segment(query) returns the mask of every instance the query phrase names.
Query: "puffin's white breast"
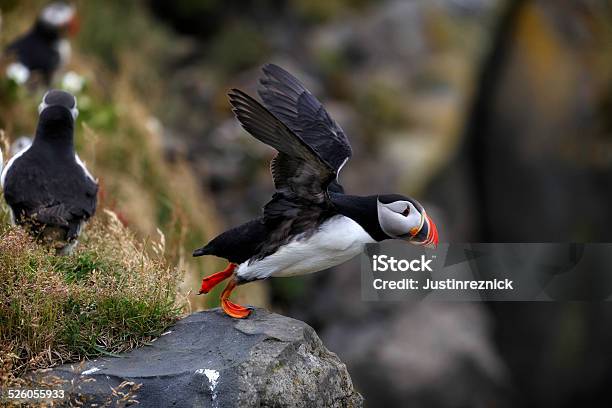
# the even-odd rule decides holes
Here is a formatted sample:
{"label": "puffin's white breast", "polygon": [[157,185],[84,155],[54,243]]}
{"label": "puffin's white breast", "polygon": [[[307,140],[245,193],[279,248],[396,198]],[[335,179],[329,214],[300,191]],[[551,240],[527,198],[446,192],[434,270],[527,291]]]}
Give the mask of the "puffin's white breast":
{"label": "puffin's white breast", "polygon": [[237,272],[238,277],[247,280],[263,279],[269,277],[281,277],[307,274],[323,270],[342,263],[359,254],[364,248],[365,244],[375,242],[369,234],[357,223],[348,217],[337,215],[324,222],[317,232],[309,236],[302,235],[297,237],[274,253],[261,260],[251,263],[247,261],[239,265]]}
{"label": "puffin's white breast", "polygon": [[60,61],[59,68],[63,68],[69,61],[71,57],[71,47],[70,42],[66,39],[60,39],[56,44],[56,49],[60,56]]}
{"label": "puffin's white breast", "polygon": [[31,146],[31,145],[19,152],[10,159],[2,171],[0,175],[0,187],[4,187],[6,181],[6,177],[9,171],[9,170],[16,160],[24,154]]}

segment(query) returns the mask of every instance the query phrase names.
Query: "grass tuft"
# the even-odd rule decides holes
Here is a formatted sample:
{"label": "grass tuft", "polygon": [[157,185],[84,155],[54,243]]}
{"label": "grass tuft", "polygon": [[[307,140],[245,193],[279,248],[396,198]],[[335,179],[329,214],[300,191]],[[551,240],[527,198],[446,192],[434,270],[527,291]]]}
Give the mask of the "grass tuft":
{"label": "grass tuft", "polygon": [[27,370],[52,367],[57,364],[126,351],[147,343],[159,335],[176,320],[183,310],[184,300],[177,295],[177,288],[183,273],[178,268],[169,266],[164,257],[164,240],[142,244],[123,226],[114,213],[105,211],[96,217],[85,231],[79,246],[73,255],[65,257],[57,256],[38,245],[20,228],[3,227],[0,231],[0,388],[14,384]]}

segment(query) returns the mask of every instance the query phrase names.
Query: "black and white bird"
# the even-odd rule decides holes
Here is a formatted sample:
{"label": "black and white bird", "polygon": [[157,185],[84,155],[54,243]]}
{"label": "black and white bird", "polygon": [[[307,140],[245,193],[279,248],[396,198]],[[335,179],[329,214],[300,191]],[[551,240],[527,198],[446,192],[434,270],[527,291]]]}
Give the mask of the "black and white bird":
{"label": "black and white bird", "polygon": [[75,33],[78,29],[78,23],[75,6],[62,2],[53,2],[43,8],[32,28],[26,33],[7,46],[4,57],[11,58],[15,61],[8,65],[6,70],[7,75],[19,83],[23,83],[35,75],[39,75],[46,86],[51,83],[54,73],[68,62],[71,52],[71,48],[67,36]]}
{"label": "black and white bird", "polygon": [[68,92],[57,90],[50,90],[45,94],[39,107],[39,120],[32,145],[11,158],[2,172],[0,177],[5,199],[10,209],[12,223],[26,227],[34,237],[56,249],[58,254],[69,254],[74,247],[85,222],[94,215],[97,203],[98,184],[75,152],[74,141],[74,124],[78,114],[76,98]]}
{"label": "black and white bird", "polygon": [[250,309],[231,302],[229,296],[236,285],[267,278],[301,275],[323,270],[347,261],[362,252],[366,244],[392,239],[404,240],[415,244],[436,247],[438,242],[437,228],[422,206],[414,199],[397,194],[381,194],[362,197],[344,194],[337,175],[351,156],[352,151],[345,133],[332,119],[319,101],[293,76],[278,66],[270,64],[264,67],[259,92],[263,105],[240,90],[232,89],[229,96],[235,115],[246,131],[262,142],[276,149],[278,153],[271,163],[271,171],[276,192],[264,208],[262,216],[221,234],[201,248],[194,251],[193,256],[212,255],[229,260],[228,268],[203,279],[200,293],[206,293],[223,280],[231,278],[221,297],[221,304],[227,314],[237,319],[249,316]]}

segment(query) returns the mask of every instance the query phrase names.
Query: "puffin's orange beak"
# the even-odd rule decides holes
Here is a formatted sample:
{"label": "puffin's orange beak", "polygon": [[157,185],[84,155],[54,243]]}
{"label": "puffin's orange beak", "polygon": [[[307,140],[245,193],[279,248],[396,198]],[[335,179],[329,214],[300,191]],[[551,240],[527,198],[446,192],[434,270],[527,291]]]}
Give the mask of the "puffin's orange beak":
{"label": "puffin's orange beak", "polygon": [[77,14],[75,13],[71,20],[69,21],[67,26],[68,28],[67,32],[69,36],[75,36],[78,32],[80,28],[80,21]]}
{"label": "puffin's orange beak", "polygon": [[438,245],[438,233],[436,225],[430,217],[425,213],[426,222],[428,227],[428,234],[426,239],[421,245],[431,248],[436,248]]}

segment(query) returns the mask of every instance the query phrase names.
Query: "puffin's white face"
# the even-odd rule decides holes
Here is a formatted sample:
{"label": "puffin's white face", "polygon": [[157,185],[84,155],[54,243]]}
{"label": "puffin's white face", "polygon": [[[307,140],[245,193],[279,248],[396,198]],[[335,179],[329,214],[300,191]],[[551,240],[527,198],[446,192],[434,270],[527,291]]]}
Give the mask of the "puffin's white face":
{"label": "puffin's white face", "polygon": [[72,5],[60,2],[54,2],[43,8],[43,9],[40,15],[40,20],[50,26],[58,28],[68,27],[74,19],[76,11]]}
{"label": "puffin's white face", "polygon": [[378,200],[378,217],[379,223],[383,231],[388,235],[395,238],[410,238],[416,235],[421,229],[425,221],[425,217],[416,208],[410,201],[400,200],[385,204]]}
{"label": "puffin's white face", "polygon": [[437,228],[422,206],[417,202],[398,195],[387,195],[385,196],[379,196],[377,201],[378,221],[381,228],[385,234],[392,238],[406,240],[414,244],[430,247],[436,247],[438,243],[438,237]]}

